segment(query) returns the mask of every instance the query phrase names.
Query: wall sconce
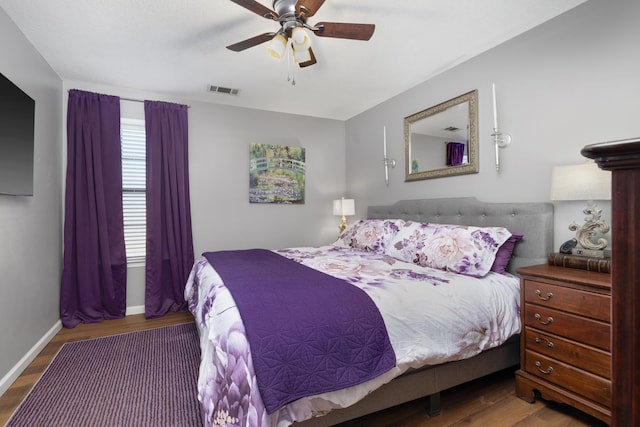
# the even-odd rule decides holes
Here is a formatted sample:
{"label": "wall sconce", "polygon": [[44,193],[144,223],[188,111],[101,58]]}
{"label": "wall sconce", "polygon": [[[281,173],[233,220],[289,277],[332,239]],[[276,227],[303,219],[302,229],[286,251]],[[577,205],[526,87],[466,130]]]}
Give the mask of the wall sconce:
{"label": "wall sconce", "polygon": [[341,235],[347,226],[346,216],[350,216],[355,215],[355,204],[354,199],[346,199],[343,197],[340,199],[333,201],[333,215],[341,216],[341,222],[339,226],[339,232]]}
{"label": "wall sconce", "polygon": [[500,148],[505,148],[511,143],[512,139],[509,134],[500,132],[498,127],[497,114],[497,105],[495,89],[495,83],[492,84],[493,104],[493,114],[494,118],[492,138],[494,143],[495,148],[496,166],[496,171],[500,173],[500,161],[499,152]]}
{"label": "wall sconce", "polygon": [[386,126],[383,126],[383,159],[385,171],[385,182],[388,187],[389,181],[388,168],[389,166],[395,169],[396,163],[395,159],[389,159],[387,156],[386,130]]}
{"label": "wall sconce", "polygon": [[562,245],[559,252],[593,257],[604,258],[609,256],[609,251],[605,251],[608,241],[600,236],[595,243],[592,239],[596,235],[598,230],[603,234],[608,232],[610,228],[606,221],[601,218],[602,210],[592,201],[597,200],[611,200],[611,173],[600,169],[595,162],[590,161],[583,164],[575,165],[559,166],[553,167],[550,199],[560,201],[571,201],[582,200],[587,201],[587,205],[583,210],[585,216],[585,224],[580,226],[574,222],[569,225],[569,229],[576,232],[576,237]]}

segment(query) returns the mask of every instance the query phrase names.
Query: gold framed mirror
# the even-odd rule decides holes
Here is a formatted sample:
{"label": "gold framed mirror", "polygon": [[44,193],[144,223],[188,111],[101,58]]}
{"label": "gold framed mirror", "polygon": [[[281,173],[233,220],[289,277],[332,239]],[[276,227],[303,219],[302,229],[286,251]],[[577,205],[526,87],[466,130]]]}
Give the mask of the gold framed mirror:
{"label": "gold framed mirror", "polygon": [[404,118],[405,149],[405,182],[419,180],[475,173],[479,173],[477,89]]}

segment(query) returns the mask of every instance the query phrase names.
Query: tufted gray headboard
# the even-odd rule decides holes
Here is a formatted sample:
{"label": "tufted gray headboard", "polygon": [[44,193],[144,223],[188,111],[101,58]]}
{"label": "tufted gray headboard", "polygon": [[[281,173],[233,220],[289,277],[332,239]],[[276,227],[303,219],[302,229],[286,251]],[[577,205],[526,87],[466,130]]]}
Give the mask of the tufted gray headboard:
{"label": "tufted gray headboard", "polygon": [[480,201],[472,197],[467,198],[446,198],[436,199],[402,200],[388,206],[372,206],[368,208],[367,218],[376,219],[387,219],[396,218],[421,222],[478,226],[502,226],[513,232],[521,233],[525,236],[516,246],[511,260],[508,267],[508,271],[515,274],[515,269],[522,266],[546,263],[548,254],[553,250],[553,205],[549,203],[490,203]]}

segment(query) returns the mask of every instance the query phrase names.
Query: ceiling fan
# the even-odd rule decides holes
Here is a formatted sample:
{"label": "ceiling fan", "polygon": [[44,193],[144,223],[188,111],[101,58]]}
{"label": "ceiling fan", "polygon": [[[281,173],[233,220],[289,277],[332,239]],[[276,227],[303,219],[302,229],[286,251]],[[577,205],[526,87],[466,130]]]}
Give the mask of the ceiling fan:
{"label": "ceiling fan", "polygon": [[325,0],[273,0],[273,11],[254,0],[230,0],[233,2],[265,18],[279,22],[281,27],[277,32],[267,32],[228,46],[230,50],[238,52],[266,42],[270,42],[267,50],[273,57],[280,58],[284,55],[290,40],[294,61],[301,67],[307,67],[317,62],[311,47],[311,41],[305,29],[313,32],[316,36],[360,40],[369,40],[373,35],[375,28],[374,24],[343,23],[331,22],[319,22],[312,26],[307,23],[308,18],[312,17],[323,4]]}

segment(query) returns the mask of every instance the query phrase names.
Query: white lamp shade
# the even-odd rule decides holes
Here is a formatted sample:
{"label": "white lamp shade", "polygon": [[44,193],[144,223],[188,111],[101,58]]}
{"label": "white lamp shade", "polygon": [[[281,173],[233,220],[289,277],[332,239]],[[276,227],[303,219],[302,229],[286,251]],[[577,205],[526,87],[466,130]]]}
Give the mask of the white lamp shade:
{"label": "white lamp shade", "polygon": [[342,216],[348,216],[355,215],[355,204],[354,199],[347,199],[341,198],[343,199],[333,200],[333,215]]}
{"label": "white lamp shade", "polygon": [[292,44],[295,51],[307,51],[311,45],[310,39],[306,31],[301,27],[295,27],[292,31],[291,36],[292,40]]}
{"label": "white lamp shade", "polygon": [[267,47],[267,52],[273,57],[277,59],[282,58],[286,48],[287,43],[287,39],[281,34],[276,34],[273,38],[269,43]]}
{"label": "white lamp shade", "polygon": [[302,63],[307,62],[311,60],[311,54],[309,49],[305,50],[300,50],[294,49],[294,59],[296,63]]}
{"label": "white lamp shade", "polygon": [[550,197],[551,200],[581,200],[585,201],[602,200],[611,200],[611,172],[602,170],[593,162],[588,162],[583,164],[575,165],[557,166],[553,168],[552,175]]}

